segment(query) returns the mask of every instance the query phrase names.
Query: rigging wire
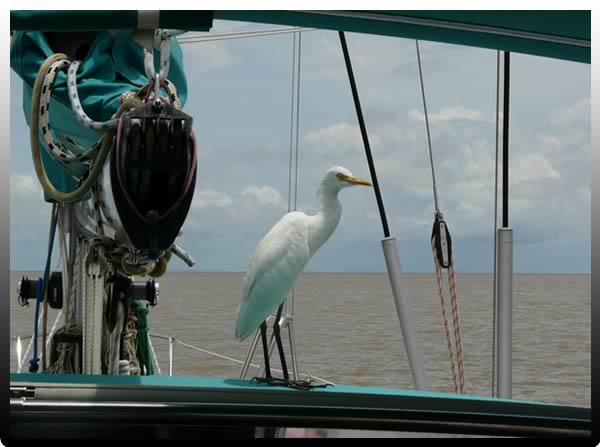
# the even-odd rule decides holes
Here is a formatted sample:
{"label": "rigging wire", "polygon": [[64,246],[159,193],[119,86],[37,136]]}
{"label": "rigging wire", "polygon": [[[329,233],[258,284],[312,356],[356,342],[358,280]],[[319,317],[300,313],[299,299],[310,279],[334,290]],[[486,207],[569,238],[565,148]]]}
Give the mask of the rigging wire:
{"label": "rigging wire", "polygon": [[[296,115],[295,130],[296,134],[295,145],[295,164],[294,197],[294,211],[297,210],[298,186],[299,158],[299,142],[300,110],[300,82],[301,68],[302,34],[297,32],[298,40],[298,46],[296,71]],[[292,318],[294,314],[295,294],[295,288],[292,289],[291,312]]]}
{"label": "rigging wire", "polygon": [[[292,208],[292,202],[291,198],[292,194],[292,164],[294,164],[294,183],[293,187],[294,195],[294,200],[293,211],[297,210],[298,186],[298,174],[299,146],[300,84],[301,62],[301,33],[299,32],[293,34],[293,52],[292,75],[291,100],[290,135],[289,169],[288,188],[288,213]],[[290,311],[289,317],[293,319],[295,303],[295,288],[291,288]],[[296,374],[297,369],[295,357],[295,347],[292,350],[292,358],[294,373]],[[285,310],[287,314],[287,299],[285,305]],[[293,331],[292,325],[288,330]]]}
{"label": "rigging wire", "polygon": [[227,40],[244,38],[259,37],[282,34],[294,33],[294,35],[303,32],[319,30],[315,28],[299,27],[287,27],[285,28],[279,28],[267,30],[262,30],[246,32],[222,33],[207,35],[195,35],[179,37],[176,39],[180,44],[197,43],[206,42]]}
{"label": "rigging wire", "polygon": [[292,172],[293,145],[294,123],[294,111],[295,97],[294,93],[295,83],[295,73],[296,69],[295,65],[296,59],[296,32],[293,35],[293,47],[292,70],[291,97],[290,127],[289,154],[289,162],[288,185],[288,214],[291,210]]}
{"label": "rigging wire", "polygon": [[339,31],[338,34],[343,53],[344,59],[354,103],[366,157],[376,198],[384,235],[385,238],[390,238],[390,233],[389,226],[381,192],[373,159],[367,131],[353,70],[344,31]]}
{"label": "rigging wire", "polygon": [[[451,252],[450,235],[439,208],[437,189],[429,124],[420,53],[419,42],[415,40],[420,83],[423,103],[432,178],[435,212],[435,220],[432,235],[432,248],[439,294],[442,308],[442,314],[447,341],[455,392],[464,394],[464,374],[458,303],[453,257]],[[454,361],[454,355],[449,328],[445,302],[442,269],[448,269],[448,279],[450,295],[450,301],[453,324],[456,355],[456,365]]]}
{"label": "rigging wire", "polygon": [[432,152],[432,148],[428,115],[422,70],[422,67],[418,40],[415,40],[418,64],[419,76],[424,110],[424,114],[427,136],[428,145],[432,175],[434,201],[436,216],[439,215],[439,207],[437,189]]}
{"label": "rigging wire", "polygon": [[297,208],[297,201],[298,191],[297,187],[298,183],[298,167],[299,145],[299,125],[300,103],[300,90],[301,48],[301,38],[302,36],[299,32],[298,37],[298,55],[297,74],[296,105],[296,127],[295,156],[295,184],[294,189],[295,193],[294,200],[294,210],[298,209]]}
{"label": "rigging wire", "polygon": [[495,398],[495,368],[496,346],[496,322],[497,300],[497,286],[496,282],[497,266],[497,233],[498,187],[498,172],[499,150],[499,94],[500,72],[500,51],[497,51],[497,71],[496,94],[496,122],[495,151],[495,171],[494,194],[494,225],[493,272],[493,315],[492,320],[493,324],[492,333],[492,377],[491,396]]}

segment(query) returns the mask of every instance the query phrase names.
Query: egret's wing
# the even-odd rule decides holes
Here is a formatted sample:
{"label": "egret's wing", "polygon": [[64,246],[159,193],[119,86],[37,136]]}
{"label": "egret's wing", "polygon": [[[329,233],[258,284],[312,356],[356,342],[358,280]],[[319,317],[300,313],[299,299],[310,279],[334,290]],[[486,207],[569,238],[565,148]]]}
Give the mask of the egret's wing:
{"label": "egret's wing", "polygon": [[299,212],[293,212],[286,215],[271,229],[258,245],[254,254],[250,259],[250,267],[244,279],[241,303],[238,310],[235,332],[237,338],[244,339],[260,326],[273,310],[282,302],[293,287],[297,278],[304,268],[310,257],[308,242],[307,216]]}

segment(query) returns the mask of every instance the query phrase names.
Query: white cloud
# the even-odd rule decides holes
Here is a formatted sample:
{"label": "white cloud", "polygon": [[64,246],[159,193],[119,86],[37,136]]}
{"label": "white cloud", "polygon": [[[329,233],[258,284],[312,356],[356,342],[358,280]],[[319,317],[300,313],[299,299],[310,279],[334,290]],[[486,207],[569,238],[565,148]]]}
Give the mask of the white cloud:
{"label": "white cloud", "polygon": [[[350,152],[358,153],[362,152],[362,140],[358,127],[345,123],[340,123],[325,127],[313,132],[307,132],[304,137],[304,142],[314,146],[318,154],[330,154],[339,155]],[[375,145],[378,139],[374,135],[370,142]]]}
{"label": "white cloud", "polygon": [[278,207],[283,206],[283,200],[281,194],[275,189],[269,186],[261,186],[247,185],[241,192],[241,196],[244,197],[250,196],[254,198],[263,205],[274,205]]}
{"label": "white cloud", "polygon": [[[186,225],[187,249],[205,263],[201,268],[245,268],[245,261],[255,244],[287,210],[289,123],[289,83],[291,79],[291,36],[275,38],[183,45],[189,85],[219,85],[225,72],[232,85],[244,86],[243,102],[238,91],[205,88],[200,96],[191,94],[187,106],[202,137],[199,166],[205,166]],[[589,66],[515,55],[514,68],[519,74],[513,86],[511,130],[511,189],[510,222],[521,241],[541,243],[533,249],[543,251],[546,241],[590,238],[590,135]],[[494,198],[495,100],[496,53],[488,50],[422,42],[421,48],[427,98],[431,116],[434,159],[440,203],[458,247],[474,248],[473,241],[491,240]],[[428,269],[432,258],[427,246],[433,215],[432,185],[414,41],[350,33],[347,38],[391,230],[400,238],[424,245],[424,250],[407,259],[407,270],[418,268],[420,256]],[[323,172],[332,165],[343,165],[362,178],[369,176],[337,33],[330,30],[302,34],[301,142],[299,162],[299,209],[312,213],[318,208],[315,193]],[[16,255],[30,263],[35,257],[17,250],[38,234],[46,238],[50,206],[44,203],[35,176],[11,178],[11,235]],[[343,217],[335,240],[371,241],[375,255],[380,255],[378,239],[382,229],[372,189],[353,188],[342,193]],[[13,169],[32,174],[28,153],[20,151],[27,139],[15,138],[10,148]],[[345,268],[350,261],[329,253],[327,269]],[[27,136],[25,124],[11,122],[12,133]],[[488,268],[474,255],[470,260],[473,270]],[[13,115],[24,121],[18,96]],[[220,252],[224,259],[220,265],[213,262]],[[247,23],[245,30],[259,26]],[[27,193],[36,200],[26,201]]]}
{"label": "white cloud", "polygon": [[517,184],[524,181],[540,180],[545,179],[560,179],[561,177],[559,173],[552,165],[544,155],[539,152],[533,152],[518,158],[512,163],[510,177],[511,184]]}
{"label": "white cloud", "polygon": [[42,190],[41,186],[38,181],[35,177],[30,175],[16,174],[12,174],[10,177],[10,182],[11,196],[15,196],[25,198],[30,198],[34,197],[38,198],[42,198]]}
{"label": "white cloud", "polygon": [[188,44],[182,45],[184,56],[184,62],[186,69],[190,74],[197,73],[204,73],[229,67],[237,63],[237,59],[224,43],[218,41],[212,42],[207,42]]}
{"label": "white cloud", "polygon": [[[488,121],[483,113],[477,109],[470,109],[460,105],[457,106],[441,108],[439,112],[428,113],[429,123],[438,122],[459,120],[476,121]],[[408,112],[408,117],[410,122],[419,121],[424,122],[425,120],[424,112],[417,110],[412,110]]]}
{"label": "white cloud", "polygon": [[211,207],[223,208],[228,206],[232,204],[232,200],[229,195],[224,193],[212,190],[204,190],[195,192],[191,207],[200,210]]}
{"label": "white cloud", "polygon": [[591,102],[591,97],[586,97],[568,106],[559,108],[551,113],[549,123],[553,126],[567,127],[575,125],[582,125],[590,122]]}

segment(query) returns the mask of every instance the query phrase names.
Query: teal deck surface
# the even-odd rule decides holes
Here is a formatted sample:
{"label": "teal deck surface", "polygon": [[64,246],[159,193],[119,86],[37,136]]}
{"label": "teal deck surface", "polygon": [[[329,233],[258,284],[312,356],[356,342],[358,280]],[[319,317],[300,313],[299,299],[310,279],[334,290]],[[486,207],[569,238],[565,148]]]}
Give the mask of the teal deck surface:
{"label": "teal deck surface", "polygon": [[[591,428],[591,408],[586,408],[467,395],[366,386],[338,385],[310,390],[299,390],[247,380],[220,378],[149,376],[64,375],[13,373],[11,377],[11,422],[24,435],[52,426],[62,434],[82,425],[103,433],[106,423],[126,434],[141,424],[154,430],[158,425],[183,427],[211,425],[244,427],[251,426],[291,426],[415,431],[512,436],[589,436]],[[41,419],[46,425],[38,428]]]}
{"label": "teal deck surface", "polygon": [[[157,375],[151,376],[118,376],[96,375],[61,375],[22,373],[10,373],[11,384],[22,383],[53,384],[68,385],[68,384],[83,385],[134,386],[139,385],[145,387],[174,387],[202,389],[247,390],[267,389],[271,391],[277,390],[283,392],[306,392],[285,387],[271,386],[247,380],[220,378],[186,377],[174,377]],[[447,399],[459,399],[481,401],[486,401],[549,405],[544,403],[494,398],[482,396],[398,389],[379,387],[342,385],[336,385],[323,388],[317,388],[308,392],[315,393],[339,393],[407,397],[421,397]]]}

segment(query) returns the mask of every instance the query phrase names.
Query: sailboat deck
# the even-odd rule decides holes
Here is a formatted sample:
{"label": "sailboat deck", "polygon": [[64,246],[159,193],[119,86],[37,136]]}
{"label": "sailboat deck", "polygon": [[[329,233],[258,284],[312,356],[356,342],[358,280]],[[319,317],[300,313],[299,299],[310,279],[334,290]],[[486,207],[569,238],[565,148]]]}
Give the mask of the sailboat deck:
{"label": "sailboat deck", "polygon": [[455,433],[514,435],[588,436],[591,429],[591,409],[521,401],[387,388],[340,385],[306,391],[266,385],[247,380],[211,378],[152,376],[110,376],[11,374],[11,426],[34,427],[36,422],[68,424],[115,424],[188,425],[251,426],[262,425],[421,431]]}

